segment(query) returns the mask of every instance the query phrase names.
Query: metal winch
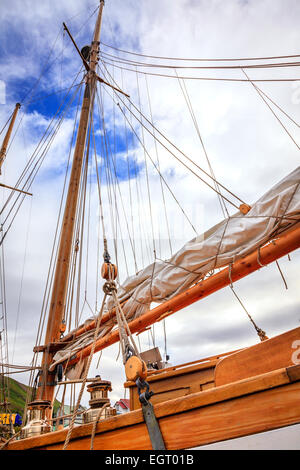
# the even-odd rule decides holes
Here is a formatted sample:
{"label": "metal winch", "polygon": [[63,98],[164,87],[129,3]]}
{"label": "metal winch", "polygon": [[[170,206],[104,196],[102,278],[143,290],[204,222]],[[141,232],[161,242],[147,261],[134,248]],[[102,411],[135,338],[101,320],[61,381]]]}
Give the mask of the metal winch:
{"label": "metal winch", "polygon": [[[116,409],[110,406],[110,400],[108,397],[108,392],[112,391],[111,382],[109,381],[102,380],[99,375],[92,383],[88,385],[87,390],[91,395],[91,399],[89,401],[90,408],[83,415],[83,419],[84,423],[88,423],[95,420],[101,420],[116,415]],[[102,408],[102,412],[100,411]]]}
{"label": "metal winch", "polygon": [[52,427],[46,420],[46,411],[51,408],[51,402],[47,400],[36,400],[29,403],[27,408],[28,412],[27,424],[22,428],[21,435],[22,438],[26,438],[35,436],[47,433],[51,431]]}

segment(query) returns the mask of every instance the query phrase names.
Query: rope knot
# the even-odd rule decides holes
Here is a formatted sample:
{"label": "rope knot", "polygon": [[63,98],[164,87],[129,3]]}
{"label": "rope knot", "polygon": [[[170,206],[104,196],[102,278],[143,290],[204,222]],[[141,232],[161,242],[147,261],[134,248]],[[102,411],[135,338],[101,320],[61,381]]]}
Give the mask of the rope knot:
{"label": "rope knot", "polygon": [[115,282],[113,281],[108,281],[104,283],[103,288],[104,293],[108,295],[111,295],[114,294],[112,293],[117,291],[117,287]]}

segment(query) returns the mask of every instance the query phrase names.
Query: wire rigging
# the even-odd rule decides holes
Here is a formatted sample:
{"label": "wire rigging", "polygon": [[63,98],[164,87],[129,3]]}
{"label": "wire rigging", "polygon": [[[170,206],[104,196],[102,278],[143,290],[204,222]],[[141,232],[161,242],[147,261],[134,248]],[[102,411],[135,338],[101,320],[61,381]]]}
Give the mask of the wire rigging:
{"label": "wire rigging", "polygon": [[[234,82],[247,82],[247,79],[236,78],[220,77],[210,77],[188,76],[179,76],[180,79],[189,80],[215,81]],[[296,77],[292,78],[270,78],[256,79],[252,79],[253,82],[295,82],[300,81],[300,78]],[[146,75],[176,79],[175,75],[171,75],[164,73],[160,73],[146,72],[141,70],[137,70],[137,73],[141,74]],[[110,61],[106,59],[107,60],[102,60],[102,64],[113,66],[119,69],[128,71],[136,73],[136,70],[134,69],[118,65],[116,65],[114,61]]]}
{"label": "wire rigging", "polygon": [[[219,181],[215,180],[212,176],[197,164],[189,157],[184,153],[174,144],[160,131],[158,130],[156,126],[153,126],[153,129],[167,141],[173,147],[183,156],[189,161],[193,164],[204,174],[217,183],[217,184],[231,195],[242,203],[246,203],[244,201],[223,185]],[[136,111],[140,113],[147,123],[151,125],[151,121],[144,115],[130,99],[128,99],[129,103],[134,107]],[[115,94],[125,107],[128,109],[123,99],[115,92]],[[155,137],[158,142],[166,148],[169,152],[175,156],[166,146],[159,141],[157,137]],[[149,131],[147,127],[144,128],[153,136],[153,132]],[[111,79],[112,78],[109,72],[105,66],[104,66]],[[136,117],[132,111],[130,110],[131,114]],[[207,181],[204,183],[208,185]],[[223,196],[226,200],[228,199]],[[180,76],[176,78],[181,78]],[[196,175],[200,178],[201,180],[200,176]],[[229,202],[232,204],[232,202],[228,201]],[[172,76],[175,78],[177,77]]]}
{"label": "wire rigging", "polygon": [[[190,98],[187,90],[186,85],[184,80],[182,80],[182,85],[180,79],[178,78],[178,81],[186,102],[188,108],[200,142],[210,171],[210,173],[213,179],[215,188],[218,193],[217,195],[220,205],[224,217],[229,217],[229,213],[224,200],[221,195],[220,188],[218,184],[209,159],[206,148],[204,144],[196,118],[194,112]],[[174,73],[178,76],[176,68]]]}
{"label": "wire rigging", "polygon": [[217,70],[221,69],[228,70],[234,70],[243,68],[256,69],[265,68],[297,67],[300,65],[300,62],[283,62],[279,63],[257,64],[250,64],[228,65],[218,65],[202,66],[186,65],[170,64],[172,65],[148,63],[134,61],[124,58],[122,58],[105,53],[101,53],[104,59],[110,60],[114,63],[118,63],[138,67],[136,66],[149,68],[180,69],[208,70]]}
{"label": "wire rigging", "polygon": [[283,59],[292,58],[296,58],[300,57],[300,55],[289,55],[275,56],[257,57],[235,58],[184,58],[172,57],[160,56],[148,55],[131,51],[124,50],[108,44],[101,41],[100,44],[111,49],[117,50],[117,51],[132,55],[150,58],[169,60],[193,61],[243,61],[260,60]]}
{"label": "wire rigging", "polygon": [[[238,206],[223,195],[218,191],[199,175],[187,165],[164,144],[159,140],[157,136],[154,136],[153,132],[148,129],[148,127],[144,126],[145,130],[151,135],[157,139],[157,141],[187,169],[199,179],[214,191],[219,194],[228,202],[237,209],[240,207]],[[174,144],[154,126],[153,127],[157,133],[158,133],[170,144],[182,155],[189,161],[194,165],[207,176],[212,179],[213,179],[211,175],[204,170],[196,163],[189,157],[185,154]],[[239,197],[235,195],[227,188],[219,182],[217,182],[219,186],[226,190],[230,194],[240,201],[241,203],[245,203]],[[129,108],[121,97],[117,95],[119,99],[129,112]],[[135,119],[142,124],[140,119],[130,110]],[[142,116],[151,126],[151,123],[148,118],[147,119],[143,113]],[[129,100],[132,106],[139,112],[138,108],[135,106],[131,100]]]}
{"label": "wire rigging", "polygon": [[243,68],[242,71],[249,81],[256,91],[263,101],[264,102],[275,117],[284,130],[288,135],[290,138],[294,143],[298,149],[299,151],[300,149],[300,148],[296,141],[295,140],[277,115],[268,103],[259,89],[252,81],[249,77],[247,73],[246,73]]}

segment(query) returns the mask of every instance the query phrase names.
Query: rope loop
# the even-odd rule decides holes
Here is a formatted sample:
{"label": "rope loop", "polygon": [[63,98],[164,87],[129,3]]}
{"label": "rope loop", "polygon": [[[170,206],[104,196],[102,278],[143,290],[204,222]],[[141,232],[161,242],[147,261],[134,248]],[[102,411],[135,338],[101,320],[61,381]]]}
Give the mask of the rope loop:
{"label": "rope loop", "polygon": [[103,290],[106,295],[112,295],[114,294],[112,293],[117,291],[117,287],[115,282],[113,281],[106,281],[103,286]]}

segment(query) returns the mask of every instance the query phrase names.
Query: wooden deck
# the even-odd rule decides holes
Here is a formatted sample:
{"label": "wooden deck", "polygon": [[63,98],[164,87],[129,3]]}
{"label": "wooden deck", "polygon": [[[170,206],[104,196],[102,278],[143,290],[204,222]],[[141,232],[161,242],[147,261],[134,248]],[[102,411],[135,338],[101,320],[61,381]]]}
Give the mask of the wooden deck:
{"label": "wooden deck", "polygon": [[[216,356],[209,361],[206,360],[170,368],[164,372],[159,371],[148,378],[151,388],[157,386],[161,388],[154,403],[154,410],[160,426],[166,448],[172,450],[190,448],[225,440],[249,435],[300,423],[300,364],[293,364],[295,340],[300,340],[300,327],[243,350],[221,357]],[[94,445],[95,450],[152,450],[151,444],[141,409],[137,406],[133,411],[104,420],[97,424]],[[11,450],[40,449],[57,450],[62,449],[67,433],[67,429],[13,442],[6,448]],[[92,424],[87,424],[74,427],[68,450],[89,450],[91,443]],[[170,399],[169,391],[182,389],[186,391],[181,395]],[[193,387],[200,382],[198,391],[193,392]],[[189,384],[180,383],[184,375]],[[201,384],[209,384],[208,388],[201,389]],[[247,377],[236,377],[237,371]],[[195,382],[189,379],[194,374]],[[137,404],[132,397],[134,407]],[[168,399],[163,401],[164,394]],[[256,366],[258,373],[254,374]]]}

